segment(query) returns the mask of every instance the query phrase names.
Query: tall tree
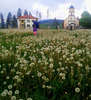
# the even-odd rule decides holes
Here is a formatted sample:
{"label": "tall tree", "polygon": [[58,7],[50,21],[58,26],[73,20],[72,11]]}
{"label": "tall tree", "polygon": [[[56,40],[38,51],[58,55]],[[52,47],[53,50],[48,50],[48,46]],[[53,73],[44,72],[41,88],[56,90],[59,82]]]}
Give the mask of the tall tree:
{"label": "tall tree", "polygon": [[7,17],[6,24],[7,29],[9,26],[12,27],[12,16],[11,12],[9,12]]}
{"label": "tall tree", "polygon": [[81,14],[81,18],[91,17],[90,13],[86,11],[85,11]]}
{"label": "tall tree", "polygon": [[88,13],[90,12],[84,11],[81,16],[80,21],[80,25],[85,26],[83,27],[90,28],[91,30],[91,15]]}
{"label": "tall tree", "polygon": [[24,15],[28,15],[28,11],[26,9],[24,12]]}
{"label": "tall tree", "polygon": [[31,12],[29,10],[29,15],[33,16],[32,15]]}
{"label": "tall tree", "polygon": [[12,25],[14,28],[17,27],[17,20],[15,15],[13,16]]}
{"label": "tall tree", "polygon": [[42,14],[41,16],[41,11],[39,14],[39,20],[41,20]]}
{"label": "tall tree", "polygon": [[22,16],[22,10],[19,8],[18,7],[17,16],[18,17]]}
{"label": "tall tree", "polygon": [[0,29],[1,27],[1,12],[0,14]]}
{"label": "tall tree", "polygon": [[0,15],[0,28],[5,28],[4,18],[2,12]]}
{"label": "tall tree", "polygon": [[40,12],[36,11],[36,17],[39,17],[39,13]]}
{"label": "tall tree", "polygon": [[58,20],[55,18],[54,17],[54,21],[53,25],[56,30],[57,28],[57,27],[59,24]]}
{"label": "tall tree", "polygon": [[49,9],[47,9],[47,19],[49,19]]}
{"label": "tall tree", "polygon": [[1,27],[4,28],[5,27],[4,22],[4,18],[2,12],[1,15]]}

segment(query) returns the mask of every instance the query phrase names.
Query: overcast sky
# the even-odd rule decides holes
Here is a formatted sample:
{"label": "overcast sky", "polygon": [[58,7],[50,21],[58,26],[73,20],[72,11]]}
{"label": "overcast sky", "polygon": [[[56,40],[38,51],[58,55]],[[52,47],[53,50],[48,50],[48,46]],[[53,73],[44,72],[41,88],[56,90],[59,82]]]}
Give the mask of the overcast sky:
{"label": "overcast sky", "polygon": [[76,17],[80,17],[83,11],[88,11],[91,15],[91,0],[0,0],[0,13],[2,12],[5,18],[7,17],[9,11],[10,13],[11,11],[12,15],[16,15],[17,13],[18,8],[21,8],[22,9],[22,13],[23,15],[25,8],[28,12],[31,11],[32,15],[36,17],[36,11],[37,11],[41,12],[42,16],[42,19],[47,19],[47,12],[48,8],[50,12],[49,18],[55,19],[54,18],[56,17],[58,19],[63,19],[67,18],[68,14],[68,11],[71,4],[75,7],[75,13]]}

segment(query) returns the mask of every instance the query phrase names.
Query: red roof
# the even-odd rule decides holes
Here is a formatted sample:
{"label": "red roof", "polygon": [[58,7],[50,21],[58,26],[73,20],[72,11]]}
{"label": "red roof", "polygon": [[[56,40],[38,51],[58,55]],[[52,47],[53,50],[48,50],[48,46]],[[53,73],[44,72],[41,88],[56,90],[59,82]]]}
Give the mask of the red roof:
{"label": "red roof", "polygon": [[37,19],[39,18],[29,15],[25,15],[23,16],[16,18],[18,19]]}

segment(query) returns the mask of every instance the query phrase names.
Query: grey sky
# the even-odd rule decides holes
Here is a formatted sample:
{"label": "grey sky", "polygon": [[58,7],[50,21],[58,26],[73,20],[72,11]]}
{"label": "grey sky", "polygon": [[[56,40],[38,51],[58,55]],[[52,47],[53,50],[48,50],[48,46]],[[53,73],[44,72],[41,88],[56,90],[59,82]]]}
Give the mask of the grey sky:
{"label": "grey sky", "polygon": [[[59,19],[63,19],[63,15],[62,18],[60,17],[63,13],[61,15],[62,10],[63,10],[66,12],[66,9],[67,9],[70,7],[68,6],[72,4],[75,8],[77,11],[78,13],[78,11],[82,12],[83,10],[87,10],[87,4],[84,3],[89,1],[91,0],[0,0],[0,13],[2,12],[5,18],[7,17],[9,11],[10,13],[11,11],[12,15],[16,15],[17,13],[18,8],[21,8],[22,9],[22,13],[23,15],[25,8],[28,12],[31,11],[32,15],[35,16],[36,16],[36,11],[39,10],[41,12],[42,9],[42,15],[43,15],[42,19],[45,19],[46,18],[46,14],[45,14],[47,9],[50,9],[52,14],[53,13],[55,14],[51,16],[53,17],[51,18],[56,17],[60,18],[59,17],[61,18]],[[61,9],[64,8],[60,6],[64,5],[63,6],[67,5],[67,8],[64,10],[65,9]],[[58,12],[60,13],[60,16],[58,16]],[[67,17],[67,14],[64,16],[64,20],[66,15]],[[59,9],[61,11],[58,11]],[[44,8],[44,13],[43,11]],[[56,13],[57,11],[57,15]],[[79,15],[80,17],[80,14]]]}

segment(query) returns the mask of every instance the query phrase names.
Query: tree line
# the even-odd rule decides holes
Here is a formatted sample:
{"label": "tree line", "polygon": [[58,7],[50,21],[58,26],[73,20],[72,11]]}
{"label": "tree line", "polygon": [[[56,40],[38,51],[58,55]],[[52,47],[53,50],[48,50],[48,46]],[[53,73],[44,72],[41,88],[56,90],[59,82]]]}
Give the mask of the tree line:
{"label": "tree line", "polygon": [[81,14],[80,22],[79,20],[80,24],[81,25],[85,28],[87,28],[91,29],[91,14],[89,12],[85,11]]}
{"label": "tree line", "polygon": [[[13,17],[11,12],[9,12],[7,16],[6,23],[4,21],[4,17],[2,13],[0,13],[0,28],[4,29],[5,28],[10,28],[8,27],[16,28],[17,26],[17,17],[21,17],[22,15],[22,11],[21,8],[18,8],[17,15],[13,15]],[[24,10],[24,14],[23,15],[32,15],[30,11],[29,10],[29,14],[27,10]]]}
{"label": "tree line", "polygon": [[[0,28],[4,29],[5,28],[10,28],[8,27],[16,28],[17,26],[17,17],[18,17],[22,16],[22,12],[21,8],[18,8],[17,15],[18,16],[14,15],[12,17],[12,13],[10,11],[7,16],[6,23],[4,21],[4,17],[2,13],[0,13]],[[81,14],[81,18],[79,19],[80,25],[84,27],[84,28],[88,28],[91,29],[91,14],[89,12],[85,11]],[[36,11],[36,17],[40,18],[38,19],[41,20],[41,16],[42,18],[41,13],[41,12]],[[26,11],[25,9],[23,15],[32,15],[30,11],[29,14],[27,10]],[[54,21],[55,21],[55,20],[54,19]]]}

